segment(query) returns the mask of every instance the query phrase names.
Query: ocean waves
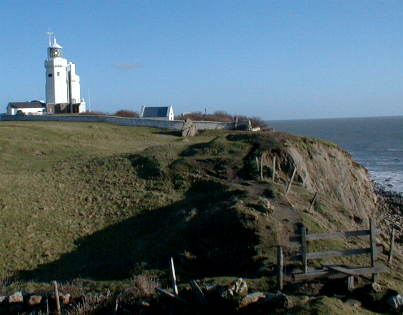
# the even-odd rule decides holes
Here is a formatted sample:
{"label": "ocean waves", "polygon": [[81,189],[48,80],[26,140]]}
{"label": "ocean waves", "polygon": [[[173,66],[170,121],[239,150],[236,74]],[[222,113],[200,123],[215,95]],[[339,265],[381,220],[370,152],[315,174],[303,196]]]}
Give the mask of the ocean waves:
{"label": "ocean waves", "polygon": [[369,170],[371,175],[372,179],[383,187],[385,190],[398,192],[403,193],[403,172],[389,171],[373,171]]}
{"label": "ocean waves", "polygon": [[270,121],[269,124],[276,129],[287,132],[319,138],[335,143],[350,153],[354,159],[368,169],[373,180],[378,183],[386,190],[403,193],[403,116],[397,117],[346,118],[340,119],[326,119],[282,121]]}

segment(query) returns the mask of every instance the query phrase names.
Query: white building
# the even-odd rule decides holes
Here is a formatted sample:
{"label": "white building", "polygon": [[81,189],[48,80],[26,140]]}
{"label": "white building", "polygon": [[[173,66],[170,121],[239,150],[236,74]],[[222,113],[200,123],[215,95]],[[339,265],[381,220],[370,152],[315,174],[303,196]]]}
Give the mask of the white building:
{"label": "white building", "polygon": [[40,101],[32,101],[30,102],[12,102],[8,103],[7,110],[7,114],[10,115],[43,115],[46,111],[46,106],[44,102]]}
{"label": "white building", "polygon": [[174,114],[173,107],[171,104],[170,106],[158,107],[154,107],[142,106],[140,112],[140,118],[148,118],[166,120],[174,120]]}
{"label": "white building", "polygon": [[49,113],[67,112],[72,113],[77,112],[81,113],[86,111],[86,105],[80,96],[80,79],[76,72],[76,67],[74,63],[68,61],[63,56],[62,46],[58,44],[54,36],[50,35],[47,59],[45,60],[46,78],[46,99],[47,109]]}

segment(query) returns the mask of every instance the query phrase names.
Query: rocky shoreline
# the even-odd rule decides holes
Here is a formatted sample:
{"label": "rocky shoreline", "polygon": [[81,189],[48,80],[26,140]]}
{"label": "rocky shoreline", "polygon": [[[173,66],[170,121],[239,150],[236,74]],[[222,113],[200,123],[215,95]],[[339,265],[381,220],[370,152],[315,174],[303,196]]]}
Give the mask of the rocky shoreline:
{"label": "rocky shoreline", "polygon": [[393,229],[395,229],[396,243],[401,245],[403,242],[403,227],[402,229],[403,221],[403,193],[395,192],[387,190],[381,185],[376,183],[374,186],[375,191],[378,197],[378,208],[380,211],[380,224],[384,226],[389,232]]}

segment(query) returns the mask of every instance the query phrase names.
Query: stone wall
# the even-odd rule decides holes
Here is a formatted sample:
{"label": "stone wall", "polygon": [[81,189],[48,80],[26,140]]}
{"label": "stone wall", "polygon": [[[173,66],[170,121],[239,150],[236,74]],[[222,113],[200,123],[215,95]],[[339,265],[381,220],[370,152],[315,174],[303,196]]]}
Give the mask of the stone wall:
{"label": "stone wall", "polygon": [[[164,129],[181,130],[185,121],[179,120],[174,120],[170,121],[166,120],[134,118],[126,118],[114,116],[79,115],[54,115],[32,116],[2,115],[0,117],[0,121],[54,121],[77,122],[103,122],[116,124],[126,126],[139,126],[159,128]],[[225,129],[234,129],[234,123],[204,121],[195,121],[192,123],[196,124],[198,130]]]}

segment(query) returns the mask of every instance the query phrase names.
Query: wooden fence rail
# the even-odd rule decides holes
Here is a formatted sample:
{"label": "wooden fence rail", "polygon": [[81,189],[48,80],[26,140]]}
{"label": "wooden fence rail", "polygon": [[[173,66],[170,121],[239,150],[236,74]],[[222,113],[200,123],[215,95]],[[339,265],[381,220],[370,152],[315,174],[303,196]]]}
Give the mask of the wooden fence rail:
{"label": "wooden fence rail", "polygon": [[346,238],[360,236],[366,236],[370,234],[370,230],[365,230],[352,231],[344,232],[338,232],[328,233],[310,234],[306,235],[306,239],[307,241],[318,240],[330,239],[341,238]]}
{"label": "wooden fence rail", "polygon": [[[321,233],[316,233],[308,234],[306,228],[303,224],[300,229],[300,233],[297,237],[301,247],[301,253],[287,258],[292,261],[296,260],[301,261],[303,268],[303,273],[293,274],[294,280],[306,280],[331,275],[348,276],[349,289],[353,288],[354,278],[352,277],[367,274],[372,274],[372,279],[375,283],[379,273],[387,271],[386,267],[382,265],[376,265],[377,255],[383,249],[376,246],[376,237],[377,231],[374,220],[370,219],[370,225],[369,229],[343,232]],[[314,241],[340,238],[361,237],[359,236],[369,237],[369,248],[346,249],[314,252],[309,252],[309,242]],[[359,255],[362,254],[370,254],[371,263],[369,267],[349,267],[325,264],[321,264],[323,268],[309,271],[308,265],[308,261],[318,259],[330,257],[336,257],[354,255]],[[279,272],[278,277],[279,283],[279,288],[283,288],[283,276],[279,273],[283,272],[282,249],[278,251],[278,267]],[[294,236],[291,240],[295,240]]]}

